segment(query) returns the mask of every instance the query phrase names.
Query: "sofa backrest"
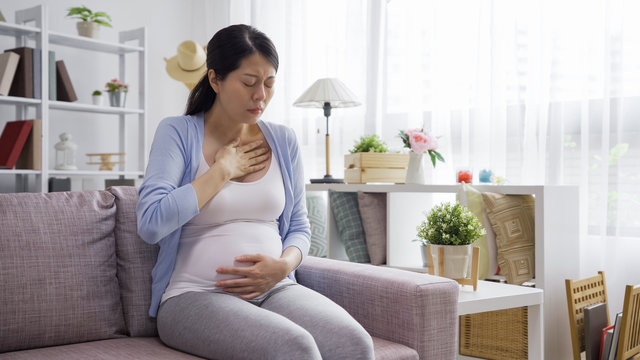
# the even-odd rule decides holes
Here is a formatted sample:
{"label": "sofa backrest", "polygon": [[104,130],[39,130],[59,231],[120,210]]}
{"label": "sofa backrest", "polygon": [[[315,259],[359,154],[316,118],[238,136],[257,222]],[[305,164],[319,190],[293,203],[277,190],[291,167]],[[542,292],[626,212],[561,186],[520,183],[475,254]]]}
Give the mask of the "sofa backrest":
{"label": "sofa backrest", "polygon": [[136,188],[131,186],[115,186],[106,190],[115,196],[116,210],[115,230],[117,261],[117,276],[119,281],[126,326],[129,336],[157,336],[155,319],[149,317],[148,312],[151,301],[151,273],[157,258],[158,246],[145,243],[137,234],[136,206],[138,197]]}
{"label": "sofa backrest", "polygon": [[125,336],[126,332],[117,274],[116,241],[114,234],[116,223],[116,206],[115,197],[107,191],[84,191],[86,192],[0,194],[0,352],[120,337]]}

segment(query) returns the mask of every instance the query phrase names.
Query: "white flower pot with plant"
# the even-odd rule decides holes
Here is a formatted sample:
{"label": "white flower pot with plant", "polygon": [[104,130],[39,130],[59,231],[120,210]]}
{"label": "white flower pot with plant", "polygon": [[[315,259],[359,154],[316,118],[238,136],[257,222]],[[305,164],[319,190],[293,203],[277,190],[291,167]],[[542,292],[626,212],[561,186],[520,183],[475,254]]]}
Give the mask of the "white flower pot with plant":
{"label": "white flower pot with plant", "polygon": [[85,6],[69,8],[66,16],[80,20],[77,24],[78,35],[93,38],[97,37],[100,26],[113,27],[110,23],[111,17],[104,12],[94,12]]}
{"label": "white flower pot with plant", "polygon": [[[425,250],[426,245],[430,245],[433,264],[428,264],[429,268],[433,267],[433,274],[454,279],[467,278],[472,250],[472,243],[486,233],[480,222],[468,207],[458,204],[443,203],[433,207],[426,215],[426,219],[417,228],[418,241]],[[439,267],[433,265],[439,263],[440,246],[444,249],[443,253],[444,263],[443,272],[439,273]]]}
{"label": "white flower pot with plant", "polygon": [[98,90],[94,90],[92,94],[92,103],[97,106],[101,106],[103,102],[103,99],[102,92]]}

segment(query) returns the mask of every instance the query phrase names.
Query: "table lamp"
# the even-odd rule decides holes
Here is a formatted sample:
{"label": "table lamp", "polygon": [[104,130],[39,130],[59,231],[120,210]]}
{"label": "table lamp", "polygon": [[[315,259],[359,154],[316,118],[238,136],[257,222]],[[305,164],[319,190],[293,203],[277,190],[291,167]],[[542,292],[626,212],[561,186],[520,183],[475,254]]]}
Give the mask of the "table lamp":
{"label": "table lamp", "polygon": [[311,183],[344,183],[343,179],[333,178],[330,172],[330,146],[329,123],[329,118],[332,108],[339,108],[352,107],[361,105],[352,92],[339,80],[335,78],[325,78],[317,80],[292,104],[297,107],[314,108],[323,108],[326,121],[325,148],[326,152],[326,173],[324,177],[319,179],[310,179]]}

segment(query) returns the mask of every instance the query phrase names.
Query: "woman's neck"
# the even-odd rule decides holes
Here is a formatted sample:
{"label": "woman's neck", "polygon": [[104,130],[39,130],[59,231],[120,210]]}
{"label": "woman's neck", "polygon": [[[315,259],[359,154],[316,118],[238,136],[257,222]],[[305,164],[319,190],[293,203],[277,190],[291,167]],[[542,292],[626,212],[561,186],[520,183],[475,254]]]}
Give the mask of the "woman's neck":
{"label": "woman's neck", "polygon": [[244,139],[250,138],[255,135],[257,124],[246,124],[233,119],[222,111],[215,104],[204,114],[205,134],[213,138],[218,143],[222,145],[229,144],[237,138]]}

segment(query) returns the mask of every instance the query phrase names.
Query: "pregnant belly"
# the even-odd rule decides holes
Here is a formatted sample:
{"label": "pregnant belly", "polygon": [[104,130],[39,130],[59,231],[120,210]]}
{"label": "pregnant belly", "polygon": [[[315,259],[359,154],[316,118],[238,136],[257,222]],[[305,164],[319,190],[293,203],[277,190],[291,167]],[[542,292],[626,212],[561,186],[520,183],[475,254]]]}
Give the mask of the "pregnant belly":
{"label": "pregnant belly", "polygon": [[233,275],[224,275],[216,273],[216,268],[231,266],[250,266],[254,263],[241,263],[234,260],[237,256],[249,254],[263,254],[276,258],[280,257],[282,250],[282,242],[277,228],[275,224],[252,222],[236,222],[209,229],[204,232],[196,227],[185,227],[180,242],[177,259],[171,281],[175,285],[179,287],[199,287],[203,289],[214,289],[213,284],[220,280],[230,279],[240,277]]}

